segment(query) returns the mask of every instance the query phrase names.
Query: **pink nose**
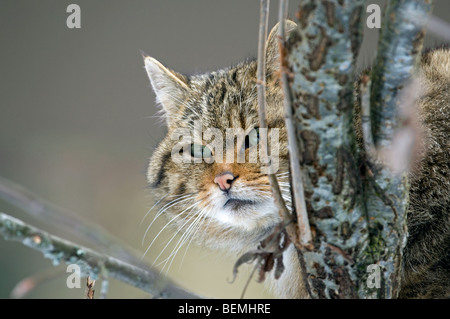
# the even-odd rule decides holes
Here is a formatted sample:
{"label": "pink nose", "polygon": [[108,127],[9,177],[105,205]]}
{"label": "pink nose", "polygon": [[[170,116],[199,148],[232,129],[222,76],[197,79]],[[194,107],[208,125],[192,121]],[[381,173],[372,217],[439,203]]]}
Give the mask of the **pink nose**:
{"label": "pink nose", "polygon": [[214,183],[218,184],[219,188],[223,191],[227,191],[231,188],[231,184],[234,180],[236,178],[233,174],[229,172],[225,172],[216,176],[214,180]]}

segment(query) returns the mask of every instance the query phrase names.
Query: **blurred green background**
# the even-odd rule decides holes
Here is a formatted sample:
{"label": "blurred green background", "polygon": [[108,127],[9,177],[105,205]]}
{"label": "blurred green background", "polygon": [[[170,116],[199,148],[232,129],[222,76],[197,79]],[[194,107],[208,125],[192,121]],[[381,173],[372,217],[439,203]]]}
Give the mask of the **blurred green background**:
{"label": "blurred green background", "polygon": [[[189,74],[209,71],[235,64],[243,59],[255,56],[259,15],[259,1],[228,0],[224,1],[192,0],[188,1],[86,0],[71,1],[55,0],[26,1],[22,0],[1,0],[0,5],[0,175],[22,185],[59,206],[69,209],[94,224],[98,224],[137,251],[138,258],[142,256],[146,247],[164,224],[155,223],[141,246],[145,230],[153,216],[148,216],[141,225],[141,220],[155,201],[146,185],[145,172],[149,156],[166,131],[162,121],[155,117],[157,110],[139,49],[179,72]],[[18,243],[9,242],[0,238],[0,298],[9,298],[13,287],[25,277],[52,276],[25,296],[29,298],[83,298],[85,289],[67,289],[65,267],[53,268],[52,264],[40,254]],[[217,298],[239,298],[249,272],[241,271],[235,284],[228,284],[236,258],[191,246],[182,263],[184,248],[180,252],[167,273],[174,281],[202,295]],[[84,238],[76,238],[43,220],[33,218],[14,206],[0,200],[0,210],[57,235],[88,245]],[[108,298],[148,298],[148,294],[111,279]],[[370,65],[376,45],[377,30],[367,30],[359,67]],[[66,8],[71,2],[81,6],[81,29],[67,29],[66,24]],[[169,233],[162,235],[144,259],[150,265],[170,237]],[[450,21],[450,1],[436,1],[434,15]],[[245,296],[250,298],[271,297],[254,279]],[[270,28],[276,23],[278,1],[271,1]],[[440,44],[440,39],[427,36],[426,45],[432,46]],[[290,1],[290,16],[294,17],[299,1]],[[367,1],[382,4],[386,1]]]}

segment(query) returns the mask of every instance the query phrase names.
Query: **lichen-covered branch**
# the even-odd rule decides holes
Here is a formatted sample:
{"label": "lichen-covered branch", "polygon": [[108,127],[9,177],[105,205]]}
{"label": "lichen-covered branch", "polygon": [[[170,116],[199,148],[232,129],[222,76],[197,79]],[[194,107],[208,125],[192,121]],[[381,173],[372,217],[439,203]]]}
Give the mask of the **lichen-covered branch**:
{"label": "lichen-covered branch", "polygon": [[310,286],[313,298],[356,298],[358,279],[355,262],[368,243],[367,224],[364,211],[359,205],[361,187],[354,151],[354,138],[352,128],[352,91],[354,67],[361,40],[362,19],[364,1],[302,1],[297,15],[299,26],[296,32],[292,33],[287,43],[287,62],[293,77],[290,83],[293,100],[293,112],[296,123],[296,138],[300,148],[300,163],[302,168],[306,206],[313,230],[313,249],[303,251]]}
{"label": "lichen-covered branch", "polygon": [[35,250],[42,252],[45,257],[51,259],[54,265],[57,265],[64,262],[68,264],[75,264],[79,265],[84,275],[96,279],[101,275],[106,274],[110,278],[114,278],[142,290],[147,292],[156,297],[165,298],[199,298],[199,296],[178,287],[159,276],[156,272],[152,272],[135,266],[110,256],[99,253],[93,250],[76,244],[48,233],[25,223],[22,221],[3,213],[0,213],[0,235],[7,240],[16,241],[21,243]]}
{"label": "lichen-covered branch", "polygon": [[[330,1],[302,1],[297,17],[299,24],[297,32],[293,32],[288,42],[286,55],[289,69],[293,76],[290,82],[293,100],[292,109],[295,120],[297,142],[300,147],[300,162],[304,180],[305,200],[313,232],[313,250],[303,250],[310,287],[313,298],[395,298],[399,292],[402,250],[406,240],[406,213],[408,202],[408,182],[406,173],[395,175],[374,155],[376,148],[390,146],[400,124],[398,113],[398,93],[411,75],[417,55],[421,50],[424,28],[413,19],[416,15],[426,16],[431,7],[431,1],[394,0],[389,2],[380,39],[377,60],[370,80],[365,78],[361,100],[364,116],[361,134],[367,139],[359,146],[355,138],[352,88],[355,62],[360,47],[364,5],[363,1]],[[367,267],[370,263],[381,267],[381,286],[371,290],[367,286]],[[370,82],[370,93],[365,85]]]}
{"label": "lichen-covered branch", "polygon": [[[100,227],[84,220],[80,217],[65,209],[59,207],[35,194],[22,186],[0,177],[0,198],[21,209],[36,219],[45,220],[49,225],[53,225],[59,229],[76,237],[88,242],[91,247],[95,247],[96,251],[101,251],[105,253],[96,257],[102,258],[107,255],[116,257],[108,257],[111,261],[115,260],[124,265],[129,265],[138,264],[142,266],[135,269],[142,273],[154,274],[149,282],[148,279],[143,279],[143,285],[152,288],[151,280],[157,277],[153,270],[143,263],[140,259],[136,258],[132,249],[119,241],[118,239]],[[116,273],[117,276],[123,276],[123,281],[128,282],[132,285],[135,285],[128,280],[134,274],[127,268]],[[103,278],[101,287],[100,296],[104,296],[108,283],[108,273],[100,271],[101,277]],[[154,284],[155,288],[159,284],[155,282]],[[110,264],[114,267],[114,262]],[[116,278],[112,274],[111,278]]]}
{"label": "lichen-covered branch", "polygon": [[1,199],[17,207],[38,220],[45,220],[48,225],[52,225],[63,232],[84,240],[89,242],[89,245],[130,263],[136,264],[141,261],[134,256],[132,249],[121,242],[115,237],[99,226],[88,222],[76,214],[64,208],[59,207],[34,193],[22,186],[0,176],[0,199]]}
{"label": "lichen-covered branch", "polygon": [[[432,0],[409,1],[405,0],[389,1],[384,20],[384,24],[380,38],[375,65],[372,71],[370,105],[370,116],[373,141],[374,145],[378,148],[388,149],[395,146],[394,141],[395,134],[402,125],[401,117],[399,113],[400,93],[413,73],[416,62],[421,51],[424,34],[424,19],[430,12],[432,8]],[[396,175],[386,167],[386,163],[372,158],[366,165],[366,177],[364,181],[364,197],[369,225],[370,242],[367,259],[377,264],[383,269],[381,281],[383,289],[370,290],[361,285],[359,295],[381,298],[395,298],[401,289],[400,284],[402,252],[406,242],[407,231],[406,216],[409,200],[409,187],[407,170]],[[418,23],[417,15],[422,17],[422,23]]]}
{"label": "lichen-covered branch", "polygon": [[[405,83],[411,76],[422,48],[425,32],[424,27],[427,17],[431,12],[433,0],[396,0],[389,1],[385,16],[378,47],[377,54],[372,73],[371,104],[372,135],[376,146],[389,146],[396,127],[398,127],[399,119],[398,105],[399,101],[398,96]],[[422,19],[417,19],[418,15]]]}

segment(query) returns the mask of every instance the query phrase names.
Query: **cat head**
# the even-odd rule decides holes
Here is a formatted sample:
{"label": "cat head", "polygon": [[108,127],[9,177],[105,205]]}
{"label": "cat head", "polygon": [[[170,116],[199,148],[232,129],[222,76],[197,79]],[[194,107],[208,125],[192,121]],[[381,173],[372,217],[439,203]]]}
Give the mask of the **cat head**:
{"label": "cat head", "polygon": [[[153,153],[148,168],[147,179],[152,191],[160,201],[158,215],[166,215],[171,226],[203,243],[240,250],[245,246],[252,245],[261,240],[280,220],[274,204],[266,170],[276,162],[276,173],[286,200],[290,201],[288,177],[288,160],[287,139],[284,123],[283,97],[280,86],[277,26],[270,33],[266,43],[266,106],[268,130],[259,129],[256,77],[256,61],[250,61],[241,63],[233,67],[201,75],[185,76],[167,68],[152,57],[144,57],[145,66],[168,129],[167,134]],[[272,155],[271,164],[265,164],[260,152],[262,143],[266,141]],[[293,30],[296,25],[292,22],[286,22],[287,31]]]}

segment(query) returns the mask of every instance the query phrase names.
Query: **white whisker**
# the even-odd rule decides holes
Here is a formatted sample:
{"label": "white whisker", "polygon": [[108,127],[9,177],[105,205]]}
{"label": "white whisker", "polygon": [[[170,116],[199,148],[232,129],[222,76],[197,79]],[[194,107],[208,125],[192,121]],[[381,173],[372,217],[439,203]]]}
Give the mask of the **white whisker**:
{"label": "white whisker", "polygon": [[143,222],[148,215],[153,209],[155,207],[164,199],[170,194],[166,194],[166,195],[159,199],[148,211],[144,216],[141,221],[140,223],[140,227],[141,226]]}
{"label": "white whisker", "polygon": [[159,236],[165,228],[166,228],[176,219],[180,217],[182,213],[194,206],[198,204],[198,202],[195,203],[183,211],[183,212],[176,215],[164,226],[154,238],[144,253],[142,258],[144,257],[152,246],[155,241]]}
{"label": "white whisker", "polygon": [[[170,262],[166,270],[166,274],[167,274],[179,250],[190,237],[192,241],[193,235],[194,235],[196,230],[201,226],[201,218],[202,218],[204,214],[204,210],[203,209],[194,220],[179,240],[177,244],[168,258],[169,258]],[[166,267],[167,263],[166,263],[163,268],[163,269]]]}
{"label": "white whisker", "polygon": [[[195,237],[195,233],[197,232],[200,227],[201,223],[203,223],[203,221],[201,221],[198,228],[197,229],[193,234],[190,241],[189,242],[183,255],[181,262],[180,261],[179,272],[181,269],[181,265],[182,265],[187,252],[191,244],[194,237]],[[210,218],[207,225],[205,227],[204,231],[206,232],[207,229],[211,222],[211,218]],[[203,219],[206,220],[207,213],[205,213]]]}
{"label": "white whisker", "polygon": [[[154,265],[165,250],[172,241],[176,236],[177,234],[181,232],[186,224],[195,216],[195,212],[193,212],[199,202],[196,202],[196,205],[193,207],[191,209],[186,217],[187,220],[185,222],[174,234],[166,244],[159,254],[154,260],[152,265]],[[157,266],[163,262],[165,261],[162,261],[162,262],[156,265]],[[185,212],[184,211],[180,213],[180,214]]]}
{"label": "white whisker", "polygon": [[193,199],[193,194],[186,194],[184,195],[179,197],[167,203],[162,207],[160,209],[150,224],[147,228],[143,236],[141,243],[142,246],[150,229],[153,224],[159,216],[160,216],[166,211],[170,208],[176,205],[192,199]]}

